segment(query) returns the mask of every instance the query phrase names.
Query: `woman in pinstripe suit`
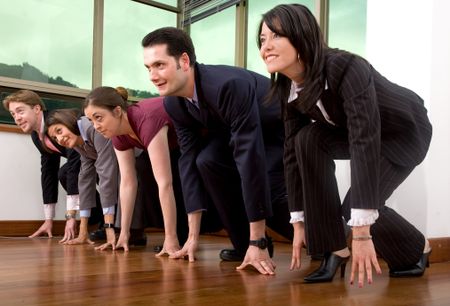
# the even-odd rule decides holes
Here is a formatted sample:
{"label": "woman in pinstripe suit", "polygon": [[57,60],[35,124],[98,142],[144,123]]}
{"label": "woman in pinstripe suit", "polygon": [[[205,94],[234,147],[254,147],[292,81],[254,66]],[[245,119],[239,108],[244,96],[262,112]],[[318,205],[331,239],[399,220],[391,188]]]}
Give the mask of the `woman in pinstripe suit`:
{"label": "woman in pinstripe suit", "polygon": [[[272,88],[271,95],[279,98],[282,104],[286,135],[284,160],[292,224],[294,228],[294,236],[291,269],[300,268],[301,247],[305,245],[309,254],[325,254],[320,268],[304,278],[308,282],[318,282],[331,281],[339,267],[343,278],[346,264],[350,256],[342,221],[342,215],[353,230],[351,284],[358,273],[358,284],[362,288],[366,275],[368,284],[372,282],[372,266],[377,273],[381,273],[376,253],[383,257],[390,269],[390,277],[423,275],[431,250],[425,237],[412,225],[390,208],[385,206],[385,201],[425,157],[431,138],[432,130],[422,99],[413,92],[390,82],[376,71],[367,61],[357,55],[327,47],[315,18],[304,5],[278,5],[264,15],[260,24],[258,42],[260,53],[272,77]],[[349,159],[351,167],[351,186],[341,206],[335,175],[334,159]]]}

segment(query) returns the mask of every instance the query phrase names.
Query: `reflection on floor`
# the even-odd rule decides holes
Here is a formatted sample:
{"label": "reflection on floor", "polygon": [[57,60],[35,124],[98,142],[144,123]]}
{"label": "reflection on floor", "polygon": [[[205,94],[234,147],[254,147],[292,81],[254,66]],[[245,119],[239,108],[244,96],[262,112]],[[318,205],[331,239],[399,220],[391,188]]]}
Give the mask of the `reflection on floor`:
{"label": "reflection on floor", "polygon": [[200,250],[194,263],[183,260],[171,260],[166,257],[156,258],[152,247],[162,243],[162,233],[150,233],[147,247],[134,247],[127,253],[120,251],[96,251],[90,245],[74,246],[58,245],[58,238],[49,239],[7,238],[0,239],[0,304],[5,305],[93,305],[97,304],[112,305],[236,305],[450,305],[450,263],[432,264],[422,278],[396,279],[389,278],[386,264],[381,262],[383,274],[374,277],[374,284],[359,288],[349,285],[350,263],[344,280],[337,275],[332,283],[316,284],[304,284],[303,277],[319,265],[320,261],[313,261],[304,254],[302,261],[303,265],[301,271],[289,271],[291,246],[286,243],[276,243],[274,259],[277,265],[276,276],[260,275],[252,269],[237,272],[235,268],[239,263],[220,262],[218,255],[220,250],[230,246],[228,241],[225,237],[209,236],[202,236]]}

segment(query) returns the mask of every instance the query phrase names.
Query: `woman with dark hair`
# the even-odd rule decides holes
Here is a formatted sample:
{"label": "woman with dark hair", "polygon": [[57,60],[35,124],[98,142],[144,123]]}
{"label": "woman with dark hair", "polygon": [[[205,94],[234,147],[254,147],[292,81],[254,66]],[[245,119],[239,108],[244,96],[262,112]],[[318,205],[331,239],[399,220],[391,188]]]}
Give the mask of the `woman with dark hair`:
{"label": "woman with dark hair", "polygon": [[[291,269],[300,268],[301,247],[305,245],[309,254],[325,254],[320,268],[304,278],[308,282],[318,282],[331,281],[340,266],[343,278],[346,264],[350,256],[342,221],[342,215],[353,230],[351,284],[357,272],[359,286],[363,286],[366,272],[368,284],[372,282],[372,266],[381,274],[376,252],[388,263],[391,277],[419,276],[423,274],[431,251],[429,244],[421,232],[384,203],[392,193],[425,157],[431,140],[432,128],[421,98],[413,92],[391,82],[378,73],[366,60],[348,52],[329,48],[324,41],[320,28],[311,12],[303,4],[278,5],[263,16],[258,33],[258,43],[260,54],[272,76],[272,94],[281,100],[285,125],[285,166],[291,219],[294,229],[294,236]],[[349,159],[351,168],[351,186],[341,206],[335,175],[334,159]]]}
{"label": "woman with dark hair", "polygon": [[68,241],[64,244],[95,244],[89,239],[88,228],[88,220],[90,216],[92,208],[96,207],[96,196],[97,176],[101,202],[103,210],[107,241],[115,241],[114,224],[115,207],[118,199],[118,181],[119,175],[117,162],[112,145],[110,140],[97,133],[88,118],[84,117],[79,117],[79,111],[72,109],[62,109],[53,111],[47,117],[45,123],[47,135],[56,141],[59,145],[76,150],[80,155],[81,167],[78,179],[78,185],[80,197],[80,222],[79,237]]}
{"label": "woman with dark hair", "polygon": [[158,255],[167,254],[171,255],[180,249],[179,242],[184,243],[187,236],[187,216],[185,212],[179,180],[177,161],[179,156],[179,152],[175,133],[173,125],[163,107],[163,99],[159,97],[142,100],[138,103],[128,106],[127,102],[128,94],[124,88],[98,87],[91,91],[85,99],[84,108],[85,114],[92,122],[96,130],[104,136],[112,140],[120,171],[121,232],[116,245],[112,245],[113,249],[121,247],[128,251],[129,230],[135,202],[137,186],[137,181],[135,165],[134,148],[138,148],[148,151],[151,166],[156,182],[164,222],[165,234],[165,240],[161,251]]}

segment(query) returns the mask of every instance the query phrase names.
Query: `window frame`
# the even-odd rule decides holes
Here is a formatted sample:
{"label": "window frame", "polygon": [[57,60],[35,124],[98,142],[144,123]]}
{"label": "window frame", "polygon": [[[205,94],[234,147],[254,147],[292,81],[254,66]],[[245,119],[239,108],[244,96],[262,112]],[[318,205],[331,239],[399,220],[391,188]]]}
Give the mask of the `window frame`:
{"label": "window frame", "polygon": [[[26,89],[33,90],[41,96],[50,96],[63,99],[80,99],[80,102],[88,94],[89,90],[32,81],[18,79],[0,76],[0,89],[5,89],[14,91],[22,89]],[[94,15],[92,55],[92,89],[102,85],[103,37],[104,0],[94,0],[93,5]],[[248,26],[247,22],[248,14],[248,7],[247,2],[252,0],[242,0],[235,5],[236,9],[235,42],[235,55],[234,62],[236,66],[247,67],[247,38]],[[151,0],[129,0],[146,5],[169,11],[177,14],[177,27],[184,29],[189,33],[189,26],[183,27],[181,24],[184,17],[181,9],[184,5],[185,0],[177,0],[177,7]],[[328,14],[329,0],[315,0],[315,14],[323,31],[326,41],[328,36]],[[18,127],[13,127],[9,124],[0,124],[0,131],[15,132],[21,132]],[[137,101],[136,97],[130,97],[130,101]]]}

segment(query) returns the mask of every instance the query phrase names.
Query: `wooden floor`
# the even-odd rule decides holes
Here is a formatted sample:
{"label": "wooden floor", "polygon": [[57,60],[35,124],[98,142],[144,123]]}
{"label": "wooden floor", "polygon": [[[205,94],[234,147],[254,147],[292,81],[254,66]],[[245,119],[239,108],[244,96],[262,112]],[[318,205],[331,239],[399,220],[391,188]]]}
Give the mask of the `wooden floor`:
{"label": "wooden floor", "polygon": [[134,247],[127,254],[122,251],[108,252],[95,251],[92,246],[64,246],[58,244],[58,239],[0,238],[0,305],[167,305],[215,305],[219,306],[238,305],[389,305],[450,305],[450,263],[432,264],[422,278],[396,279],[389,278],[386,265],[382,263],[383,274],[375,277],[374,284],[361,289],[348,284],[350,264],[347,268],[346,280],[336,277],[332,283],[314,284],[303,284],[303,276],[314,269],[319,263],[304,256],[303,270],[294,272],[289,271],[290,253],[290,245],[285,243],[275,243],[275,260],[277,264],[277,274],[273,276],[260,275],[253,270],[235,271],[236,263],[221,262],[218,257],[219,250],[229,246],[226,238],[214,236],[202,236],[202,243],[197,262],[192,263],[182,260],[170,260],[166,258],[155,258],[152,250],[154,245],[161,243],[162,237],[161,233],[150,233],[147,247]]}

